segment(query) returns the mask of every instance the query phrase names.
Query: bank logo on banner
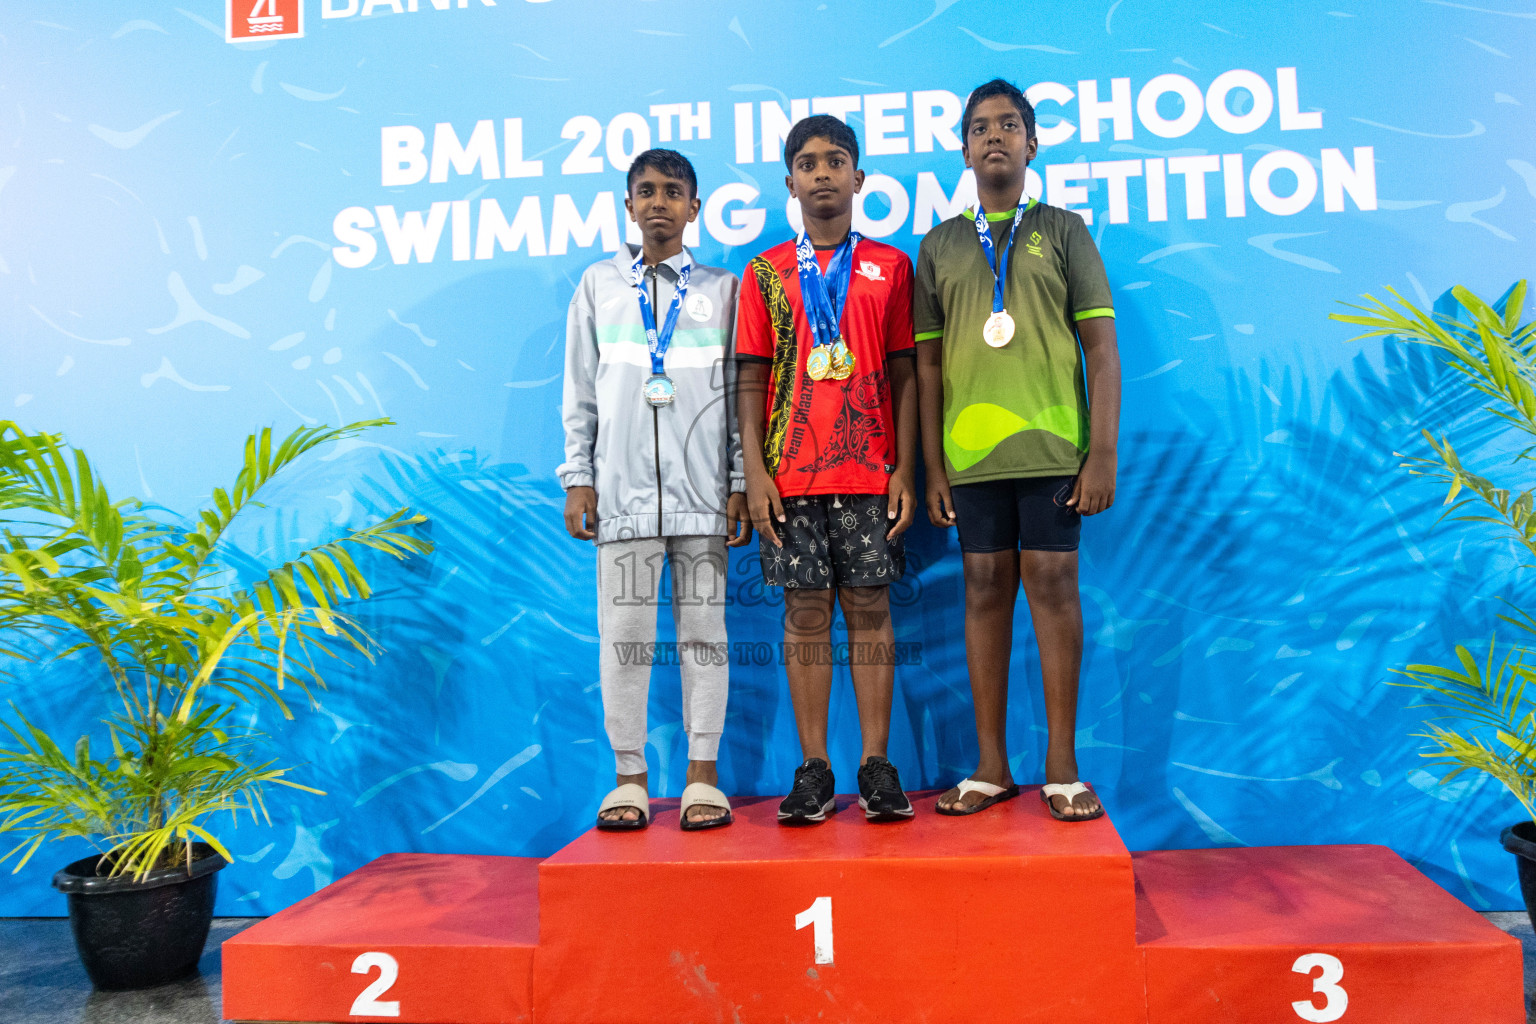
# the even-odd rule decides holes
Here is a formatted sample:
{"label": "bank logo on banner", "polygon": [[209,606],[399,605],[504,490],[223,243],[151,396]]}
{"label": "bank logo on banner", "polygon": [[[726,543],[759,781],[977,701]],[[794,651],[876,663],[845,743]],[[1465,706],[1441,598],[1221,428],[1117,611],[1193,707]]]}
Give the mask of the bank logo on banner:
{"label": "bank logo on banner", "polygon": [[303,0],[226,0],[226,42],[303,36]]}

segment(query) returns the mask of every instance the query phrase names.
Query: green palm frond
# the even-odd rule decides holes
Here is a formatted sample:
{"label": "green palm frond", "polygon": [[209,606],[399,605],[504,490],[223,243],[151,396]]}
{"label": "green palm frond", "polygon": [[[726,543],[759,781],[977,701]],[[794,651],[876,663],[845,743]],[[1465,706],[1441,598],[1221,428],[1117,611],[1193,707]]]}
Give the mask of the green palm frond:
{"label": "green palm frond", "polygon": [[[1419,690],[1419,701],[1411,706],[1434,713],[1418,737],[1429,742],[1422,754],[1443,770],[1442,784],[1469,770],[1482,772],[1501,782],[1536,820],[1536,703],[1530,694],[1536,650],[1515,644],[1501,651],[1496,639],[1490,639],[1485,657],[1477,658],[1464,646],[1456,645],[1454,665],[1411,664],[1397,671],[1405,680],[1394,684]],[[1383,337],[1439,348],[1466,385],[1490,400],[1480,412],[1530,438],[1536,438],[1536,324],[1521,324],[1527,285],[1522,279],[1505,295],[1503,313],[1462,286],[1451,291],[1468,318],[1462,320],[1420,310],[1389,287],[1395,306],[1369,295],[1349,313],[1332,314],[1332,319],[1368,328],[1360,337]],[[1410,473],[1436,479],[1446,487],[1442,519],[1494,527],[1536,556],[1536,497],[1531,489],[1507,488],[1468,467],[1448,436],[1421,432],[1435,458],[1409,458],[1402,464]],[[1511,604],[1511,612],[1500,619],[1536,635],[1536,617]],[[1516,465],[1536,451],[1535,444],[1514,456]],[[1436,723],[1461,722],[1460,730]]]}
{"label": "green palm frond", "polygon": [[1396,307],[1368,294],[1364,304],[1343,304],[1357,312],[1331,314],[1329,319],[1369,328],[1355,338],[1383,337],[1436,347],[1447,355],[1449,363],[1469,385],[1495,402],[1486,411],[1531,437],[1536,437],[1536,366],[1531,357],[1536,340],[1536,324],[1519,325],[1527,283],[1520,281],[1509,291],[1502,316],[1472,292],[1459,286],[1451,290],[1459,303],[1472,316],[1470,323],[1419,309],[1390,287],[1386,289],[1396,302]]}
{"label": "green palm frond", "polygon": [[170,566],[155,576],[152,584],[155,588],[184,586],[197,575],[230,525],[240,512],[254,502],[256,493],[279,472],[308,452],[320,445],[353,437],[369,428],[390,423],[384,418],[356,422],[337,428],[321,427],[299,427],[273,447],[272,428],[263,428],[246,440],[242,466],[231,489],[215,488],[211,496],[213,505],[197,514],[197,526],[178,543],[166,545],[165,553]]}
{"label": "green palm frond", "polygon": [[1435,726],[1429,726],[1427,731],[1414,735],[1430,741],[1430,748],[1420,755],[1445,770],[1440,780],[1443,785],[1467,770],[1483,772],[1502,784],[1518,799],[1531,817],[1536,820],[1536,772],[1532,771],[1527,744],[1500,742],[1499,747],[1491,746],[1478,737],[1470,737]]}
{"label": "green palm frond", "polygon": [[[1482,411],[1529,437],[1536,438],[1536,324],[1520,325],[1527,283],[1521,280],[1507,293],[1502,314],[1464,287],[1453,288],[1453,294],[1470,317],[1470,323],[1420,310],[1393,289],[1386,289],[1396,301],[1395,307],[1367,294],[1364,305],[1345,304],[1358,312],[1332,314],[1330,318],[1370,329],[1357,337],[1388,337],[1439,348],[1467,384],[1492,400]],[[1466,467],[1449,438],[1422,431],[1437,459],[1410,458],[1403,464],[1410,472],[1440,480],[1446,487],[1447,516],[1456,521],[1492,524],[1502,528],[1536,557],[1536,519],[1532,516],[1533,492],[1503,488]],[[1482,515],[1469,515],[1469,503],[1484,510]],[[1465,491],[1468,497],[1460,504],[1455,504]]]}
{"label": "green palm frond", "polygon": [[1421,698],[1413,707],[1434,711],[1438,720],[1459,720],[1471,728],[1471,733],[1445,728],[1431,720],[1417,736],[1429,741],[1430,747],[1420,754],[1445,770],[1441,781],[1447,783],[1468,769],[1484,772],[1504,784],[1536,818],[1536,710],[1527,691],[1536,673],[1524,662],[1529,653],[1525,648],[1512,647],[1500,657],[1496,641],[1490,641],[1487,656],[1480,661],[1463,645],[1455,647],[1457,666],[1415,664],[1398,671],[1409,681],[1397,684],[1420,690]]}

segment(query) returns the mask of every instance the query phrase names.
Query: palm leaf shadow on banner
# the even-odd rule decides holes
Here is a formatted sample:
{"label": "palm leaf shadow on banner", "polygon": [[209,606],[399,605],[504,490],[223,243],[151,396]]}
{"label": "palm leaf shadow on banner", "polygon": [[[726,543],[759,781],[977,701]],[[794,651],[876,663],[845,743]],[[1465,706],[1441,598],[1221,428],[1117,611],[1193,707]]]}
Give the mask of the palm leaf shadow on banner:
{"label": "palm leaf shadow on banner", "polygon": [[[1417,428],[1458,429],[1471,448],[1496,442],[1497,433],[1471,418],[1479,403],[1431,353],[1415,347],[1389,346],[1378,361],[1363,353],[1315,394],[1290,370],[1261,366],[1257,381],[1231,374],[1225,409],[1189,405],[1190,430],[1130,438],[1124,450],[1156,453],[1148,463],[1126,465],[1122,486],[1117,595],[1139,594],[1152,602],[1139,618],[1166,617],[1168,625],[1149,632],[1161,646],[1134,660],[1136,680],[1121,705],[1137,747],[1113,799],[1120,828],[1133,848],[1310,842],[1386,842],[1451,887],[1449,843],[1488,807],[1485,800],[1456,805],[1422,799],[1408,695],[1382,685],[1392,666],[1444,652],[1459,638],[1486,630],[1500,574],[1457,567],[1459,547],[1476,539],[1462,524],[1436,524],[1443,494],[1400,467],[1397,453],[1426,449]],[[1369,814],[1355,812],[1361,801],[1372,801]],[[1169,815],[1170,799],[1187,813]]]}
{"label": "palm leaf shadow on banner", "polygon": [[[1231,372],[1223,406],[1184,402],[1185,427],[1126,436],[1116,511],[1095,527],[1085,601],[1087,647],[1080,757],[1132,848],[1309,842],[1385,842],[1455,889],[1449,842],[1477,828],[1489,794],[1451,802],[1420,793],[1408,697],[1381,685],[1391,666],[1440,654],[1453,639],[1486,632],[1489,605],[1465,599],[1468,577],[1454,567],[1462,525],[1433,527],[1441,495],[1400,469],[1393,450],[1417,452],[1416,425],[1461,424],[1477,406],[1427,352],[1398,346],[1357,358],[1315,394],[1291,370],[1261,367],[1256,380]],[[546,855],[583,831],[613,767],[601,726],[591,548],[564,535],[558,484],[467,451],[356,456],[308,469],[353,480],[354,516],[372,517],[406,504],[430,517],[431,557],[375,567],[380,592],[357,613],[387,649],[380,661],[338,674],[321,714],[302,714],[281,733],[329,796],[294,805],[297,822],[328,827],[319,843],[335,876],[388,849]],[[922,664],[900,666],[892,749],[912,787],[951,784],[974,752],[961,623],[960,562],[950,537],[926,527],[913,531],[911,592],[893,598],[897,638],[923,641]],[[775,792],[795,757],[778,661],[768,665],[735,664],[722,774],[736,793]],[[774,642],[782,636],[778,604],[758,586],[754,550],[732,556],[728,612],[732,641]],[[681,770],[674,667],[653,674],[652,739],[672,752],[671,775]],[[270,553],[301,542],[293,513],[266,522],[247,550]],[[310,877],[261,881],[279,899]],[[1370,832],[1356,826],[1355,802],[1372,800]],[[1017,624],[1016,647],[1033,647],[1026,613]]]}

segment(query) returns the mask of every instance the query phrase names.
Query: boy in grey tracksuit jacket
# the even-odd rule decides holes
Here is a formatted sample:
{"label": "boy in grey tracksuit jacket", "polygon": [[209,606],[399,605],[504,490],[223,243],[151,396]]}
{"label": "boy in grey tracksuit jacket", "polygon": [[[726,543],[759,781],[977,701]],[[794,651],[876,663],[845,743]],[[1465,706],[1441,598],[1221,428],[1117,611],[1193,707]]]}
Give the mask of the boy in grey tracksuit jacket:
{"label": "boy in grey tracksuit jacket", "polygon": [[[614,750],[619,786],[604,803],[599,828],[644,827],[649,815],[641,798],[616,800],[626,784],[646,786],[646,710],[661,568],[669,560],[691,783],[715,784],[714,766],[725,715],[729,663],[724,617],[727,534],[735,547],[751,536],[745,510],[743,465],[734,416],[732,348],[738,281],[729,271],[697,264],[681,240],[682,230],[699,208],[691,165],[670,150],[642,153],[631,170],[626,204],[647,239],[643,246],[622,245],[616,254],[587,268],[569,307],[563,400],[566,460],[556,471],[567,494],[566,525],[573,536],[597,541],[601,688],[607,733]],[[717,791],[696,822],[728,823],[728,805]],[[671,401],[653,405],[645,394],[658,375],[670,381]],[[648,340],[641,291],[665,348],[658,359]],[[680,283],[686,291],[670,334],[664,329]],[[680,183],[691,193],[679,198]]]}

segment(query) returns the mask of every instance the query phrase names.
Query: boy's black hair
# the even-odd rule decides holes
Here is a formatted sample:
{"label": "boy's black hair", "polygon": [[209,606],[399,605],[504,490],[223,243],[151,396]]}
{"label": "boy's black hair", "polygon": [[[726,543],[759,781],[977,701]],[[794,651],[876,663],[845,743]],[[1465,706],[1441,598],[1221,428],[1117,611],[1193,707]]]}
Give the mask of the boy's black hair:
{"label": "boy's black hair", "polygon": [[1020,90],[1011,83],[1001,79],[993,79],[974,89],[967,100],[962,119],[962,136],[968,148],[969,127],[975,107],[981,102],[987,99],[1000,96],[1008,100],[1017,110],[1025,123],[1027,138],[1034,138],[1036,134],[1035,112],[1032,105]]}
{"label": "boy's black hair", "polygon": [[690,189],[690,198],[696,198],[698,191],[696,173],[691,163],[686,157],[674,150],[654,148],[641,152],[634,160],[627,171],[626,192],[632,191],[636,179],[647,169],[654,169],[666,176],[686,181]]}
{"label": "boy's black hair", "polygon": [[859,148],[856,135],[850,127],[835,116],[822,114],[805,118],[795,124],[791,129],[785,141],[784,158],[787,167],[792,170],[794,156],[813,138],[823,138],[844,149],[849,153],[856,169],[859,161]]}

